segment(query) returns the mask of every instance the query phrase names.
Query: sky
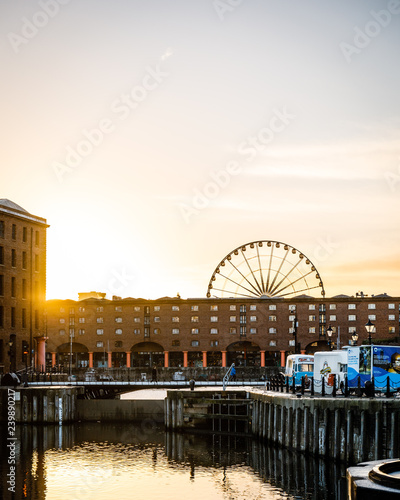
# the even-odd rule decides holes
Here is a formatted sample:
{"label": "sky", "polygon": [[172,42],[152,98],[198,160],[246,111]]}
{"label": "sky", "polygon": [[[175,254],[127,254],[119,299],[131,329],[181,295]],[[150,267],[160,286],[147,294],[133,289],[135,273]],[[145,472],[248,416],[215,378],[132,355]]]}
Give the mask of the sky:
{"label": "sky", "polygon": [[321,276],[327,295],[364,293],[400,296],[400,99],[400,1],[296,0],[2,0],[0,8],[1,107],[0,198],[7,198],[48,221],[47,262],[47,298],[78,298],[78,293],[94,290],[124,297],[158,298],[164,296],[205,297],[210,277],[220,261],[235,248],[250,241],[271,240],[288,243],[311,259]]}

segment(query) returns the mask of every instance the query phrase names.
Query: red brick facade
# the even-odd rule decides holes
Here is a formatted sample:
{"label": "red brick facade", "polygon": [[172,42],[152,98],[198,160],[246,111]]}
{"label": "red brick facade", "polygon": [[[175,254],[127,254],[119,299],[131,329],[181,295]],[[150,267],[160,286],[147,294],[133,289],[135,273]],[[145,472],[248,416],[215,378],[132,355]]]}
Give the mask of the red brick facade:
{"label": "red brick facade", "polygon": [[[31,214],[11,201],[2,199],[0,203],[0,371],[17,370],[35,364],[35,358],[37,339],[44,336],[45,331],[44,316],[44,311],[46,288],[46,231],[47,227],[46,220]],[[23,354],[24,344],[29,352],[28,357]]]}

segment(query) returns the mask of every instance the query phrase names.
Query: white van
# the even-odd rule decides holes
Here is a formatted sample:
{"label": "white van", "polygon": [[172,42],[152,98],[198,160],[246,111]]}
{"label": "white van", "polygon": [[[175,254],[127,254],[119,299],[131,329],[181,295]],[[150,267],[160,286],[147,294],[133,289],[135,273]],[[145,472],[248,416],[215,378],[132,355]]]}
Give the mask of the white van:
{"label": "white van", "polygon": [[314,353],[314,391],[317,393],[321,393],[322,389],[322,379],[324,379],[326,393],[332,392],[333,384],[333,380],[336,379],[336,388],[343,387],[347,376],[347,371],[348,355],[347,350],[337,350],[335,351],[323,351]]}
{"label": "white van", "polygon": [[290,355],[287,357],[285,371],[285,378],[289,380],[289,384],[292,385],[293,383],[293,376],[295,380],[295,386],[297,387],[301,386],[303,377],[305,380],[305,385],[308,386],[312,376],[313,376],[314,359],[314,355],[302,355],[296,354],[294,355]]}

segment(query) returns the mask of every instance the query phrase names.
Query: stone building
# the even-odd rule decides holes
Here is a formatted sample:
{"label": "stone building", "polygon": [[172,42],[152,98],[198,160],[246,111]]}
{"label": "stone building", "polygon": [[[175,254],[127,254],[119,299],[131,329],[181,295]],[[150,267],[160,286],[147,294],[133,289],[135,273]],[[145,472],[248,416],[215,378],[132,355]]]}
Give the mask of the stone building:
{"label": "stone building", "polygon": [[26,367],[44,365],[45,351],[45,319],[44,312],[46,296],[46,231],[48,226],[45,219],[31,214],[15,203],[6,199],[0,199],[0,372],[20,370]]}
{"label": "stone building", "polygon": [[369,297],[358,295],[354,297],[342,295],[330,298],[315,298],[305,295],[289,299],[279,298],[198,298],[186,299],[165,297],[155,300],[135,299],[131,298],[107,300],[92,292],[91,297],[83,300],[51,300],[47,302],[47,365],[68,365],[71,359],[71,367],[86,367],[205,366],[227,366],[233,362],[243,366],[279,366],[284,364],[285,357],[295,349],[295,332],[300,351],[311,352],[328,348],[326,330],[330,325],[332,330],[331,347],[347,345],[352,341],[352,335],[357,331],[359,344],[369,339],[365,326],[369,319],[377,327],[372,340],[388,343],[399,341],[399,317],[400,297],[390,297],[385,294]]}

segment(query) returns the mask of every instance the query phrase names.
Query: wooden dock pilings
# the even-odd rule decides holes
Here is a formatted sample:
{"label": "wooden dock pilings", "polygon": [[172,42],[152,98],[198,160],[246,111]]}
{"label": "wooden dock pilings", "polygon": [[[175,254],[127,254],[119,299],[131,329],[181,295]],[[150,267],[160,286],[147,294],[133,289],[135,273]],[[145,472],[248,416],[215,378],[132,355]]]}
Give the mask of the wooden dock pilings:
{"label": "wooden dock pilings", "polygon": [[400,453],[400,398],[338,398],[302,396],[282,393],[231,391],[224,392],[208,391],[168,391],[168,396],[165,401],[165,424],[167,429],[181,431],[199,429],[212,431],[241,432],[249,434],[275,445],[316,456],[338,460],[348,463],[352,463],[398,457]]}

